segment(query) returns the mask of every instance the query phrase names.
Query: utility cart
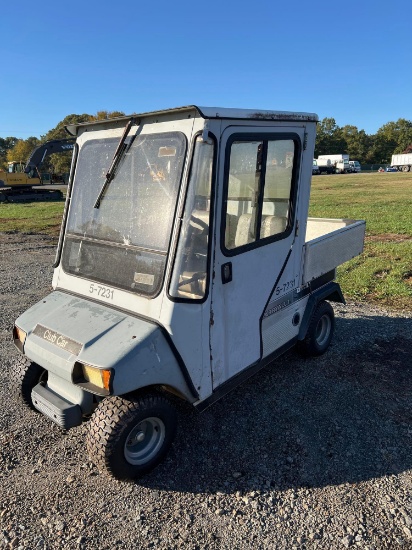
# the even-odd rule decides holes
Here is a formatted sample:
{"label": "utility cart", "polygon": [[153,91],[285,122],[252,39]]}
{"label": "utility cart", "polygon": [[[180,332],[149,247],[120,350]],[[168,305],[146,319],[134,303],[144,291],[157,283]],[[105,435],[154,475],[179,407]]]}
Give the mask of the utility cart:
{"label": "utility cart", "polygon": [[326,351],[333,337],[334,317],[330,302],[344,302],[339,285],[334,281],[336,266],[362,253],[366,222],[341,219],[308,219],[308,211],[317,115],[305,113],[208,108],[191,106],[66,127],[76,141],[65,208],[54,268],[53,292],[20,316],[15,322],[14,341],[21,354],[12,368],[20,399],[66,430],[88,421],[87,450],[98,468],[119,479],[136,479],[161,462],[173,440],[176,428],[175,399],[181,398],[201,411],[294,345],[305,355],[318,355]]}

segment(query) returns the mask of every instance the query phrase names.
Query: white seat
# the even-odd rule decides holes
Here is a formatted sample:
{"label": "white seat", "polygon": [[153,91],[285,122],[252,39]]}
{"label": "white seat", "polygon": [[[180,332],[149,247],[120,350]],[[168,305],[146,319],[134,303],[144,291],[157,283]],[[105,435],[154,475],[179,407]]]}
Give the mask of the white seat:
{"label": "white seat", "polygon": [[237,227],[237,220],[238,222],[237,216],[230,214],[226,214],[226,218],[225,241],[225,245],[227,249],[231,249],[235,247],[235,243]]}
{"label": "white seat", "polygon": [[282,233],[286,230],[287,224],[287,217],[279,216],[267,216],[262,220],[261,231],[261,238],[265,238],[271,236]]}
{"label": "white seat", "polygon": [[236,234],[234,246],[237,247],[247,244],[255,240],[251,233],[252,218],[252,214],[242,214],[239,218],[236,230]]}

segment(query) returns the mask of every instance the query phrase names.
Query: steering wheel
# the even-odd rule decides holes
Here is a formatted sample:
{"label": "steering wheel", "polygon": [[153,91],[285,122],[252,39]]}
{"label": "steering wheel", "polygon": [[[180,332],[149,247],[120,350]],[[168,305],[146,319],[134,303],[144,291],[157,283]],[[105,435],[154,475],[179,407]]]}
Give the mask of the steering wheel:
{"label": "steering wheel", "polygon": [[178,283],[178,288],[182,288],[181,287],[191,283],[198,282],[203,278],[205,277],[205,272],[200,271],[202,272],[197,272],[192,275],[193,276],[188,279],[186,279]]}
{"label": "steering wheel", "polygon": [[197,225],[200,226],[201,230],[201,234],[202,234],[209,231],[209,226],[207,223],[200,219],[196,217],[192,214],[190,217],[190,222],[192,222]]}

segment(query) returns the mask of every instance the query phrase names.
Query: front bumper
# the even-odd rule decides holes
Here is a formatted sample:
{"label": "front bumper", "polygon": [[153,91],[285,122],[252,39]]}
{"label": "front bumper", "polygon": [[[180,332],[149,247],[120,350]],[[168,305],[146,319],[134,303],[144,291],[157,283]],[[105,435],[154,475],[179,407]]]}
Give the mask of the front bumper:
{"label": "front bumper", "polygon": [[32,393],[32,400],[34,407],[62,428],[67,430],[82,423],[82,410],[78,404],[74,404],[54,392],[41,383],[33,388]]}

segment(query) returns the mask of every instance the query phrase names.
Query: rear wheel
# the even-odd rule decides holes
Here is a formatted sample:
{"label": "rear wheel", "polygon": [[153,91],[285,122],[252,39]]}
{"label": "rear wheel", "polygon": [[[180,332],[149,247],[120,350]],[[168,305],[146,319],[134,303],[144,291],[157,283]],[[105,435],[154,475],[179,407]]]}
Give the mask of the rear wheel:
{"label": "rear wheel", "polygon": [[410,169],[409,165],[406,165],[402,167],[402,171],[404,172],[408,172]]}
{"label": "rear wheel", "polygon": [[33,404],[31,394],[33,388],[41,382],[46,382],[48,374],[46,370],[41,367],[37,364],[31,361],[26,356],[20,356],[14,361],[11,366],[13,389],[15,394],[18,399],[22,400],[25,405],[33,410],[37,411]]}
{"label": "rear wheel", "polygon": [[333,307],[326,301],[320,301],[316,307],[312,315],[305,338],[297,343],[297,348],[300,353],[305,356],[318,356],[324,353],[328,348],[331,342],[333,336],[335,323]]}
{"label": "rear wheel", "polygon": [[152,392],[137,397],[133,396],[125,397],[114,396],[104,399],[95,410],[88,427],[87,448],[90,459],[95,463],[100,470],[120,480],[130,480],[138,478],[152,470],[163,460],[173,441],[176,432],[177,420],[175,409],[166,397],[159,393]]}

